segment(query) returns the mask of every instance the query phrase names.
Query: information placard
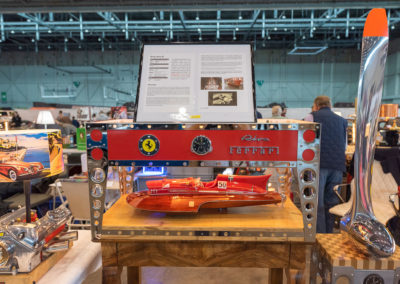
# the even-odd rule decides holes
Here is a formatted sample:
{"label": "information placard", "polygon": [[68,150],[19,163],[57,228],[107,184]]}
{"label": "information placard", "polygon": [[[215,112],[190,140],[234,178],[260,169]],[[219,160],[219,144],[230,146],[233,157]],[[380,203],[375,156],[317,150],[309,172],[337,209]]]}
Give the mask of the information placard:
{"label": "information placard", "polygon": [[253,81],[252,52],[250,44],[179,44],[175,45],[144,45],[142,53],[140,83],[138,93],[136,122],[162,123],[169,122],[255,122],[254,87]]}

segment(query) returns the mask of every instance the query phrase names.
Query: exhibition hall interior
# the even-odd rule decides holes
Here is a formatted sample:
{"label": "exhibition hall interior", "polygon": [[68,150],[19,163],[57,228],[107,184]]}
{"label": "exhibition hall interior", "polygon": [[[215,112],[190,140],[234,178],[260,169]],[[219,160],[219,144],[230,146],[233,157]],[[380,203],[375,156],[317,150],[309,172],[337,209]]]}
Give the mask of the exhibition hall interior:
{"label": "exhibition hall interior", "polygon": [[400,284],[400,1],[343,1],[323,0],[242,1],[124,0],[95,1],[83,0],[0,0],[0,284],[93,284],[180,284],[187,283],[316,284],[329,283]]}

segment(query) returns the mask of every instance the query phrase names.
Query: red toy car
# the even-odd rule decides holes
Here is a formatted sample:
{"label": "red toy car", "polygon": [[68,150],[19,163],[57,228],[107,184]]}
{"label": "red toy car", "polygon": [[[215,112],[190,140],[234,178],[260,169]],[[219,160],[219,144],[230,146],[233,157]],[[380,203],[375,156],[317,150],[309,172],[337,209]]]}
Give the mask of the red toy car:
{"label": "red toy car", "polygon": [[44,168],[44,166],[39,162],[31,162],[13,161],[9,161],[0,164],[0,174],[2,174],[6,176],[13,181],[15,181],[22,177],[35,176],[39,174]]}

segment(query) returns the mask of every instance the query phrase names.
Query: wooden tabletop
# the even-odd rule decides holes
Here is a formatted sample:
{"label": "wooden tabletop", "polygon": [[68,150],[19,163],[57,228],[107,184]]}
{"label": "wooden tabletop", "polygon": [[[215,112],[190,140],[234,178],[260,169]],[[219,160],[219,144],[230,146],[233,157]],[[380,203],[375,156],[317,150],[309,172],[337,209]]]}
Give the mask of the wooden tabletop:
{"label": "wooden tabletop", "polygon": [[[233,231],[237,232],[244,231],[269,232],[270,238],[276,231],[277,240],[284,241],[290,240],[301,241],[305,237],[299,238],[303,233],[303,218],[301,213],[292,202],[291,200],[287,200],[283,205],[270,205],[229,208],[226,213],[222,213],[215,209],[202,210],[196,214],[169,213],[149,212],[136,209],[129,205],[126,201],[126,195],[123,195],[105,214],[103,220],[103,230],[134,230],[183,231]],[[103,234],[102,238],[107,239],[112,238]],[[151,236],[142,236],[145,239]]]}

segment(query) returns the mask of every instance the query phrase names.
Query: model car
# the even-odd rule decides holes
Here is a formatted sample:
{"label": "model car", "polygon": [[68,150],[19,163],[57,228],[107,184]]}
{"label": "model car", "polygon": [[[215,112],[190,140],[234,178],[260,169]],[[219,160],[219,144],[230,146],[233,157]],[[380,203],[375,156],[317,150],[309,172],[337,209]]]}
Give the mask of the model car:
{"label": "model car", "polygon": [[44,166],[39,162],[31,162],[13,161],[9,161],[0,164],[0,174],[2,174],[6,176],[13,181],[15,181],[22,177],[35,176],[39,174],[44,168]]}

